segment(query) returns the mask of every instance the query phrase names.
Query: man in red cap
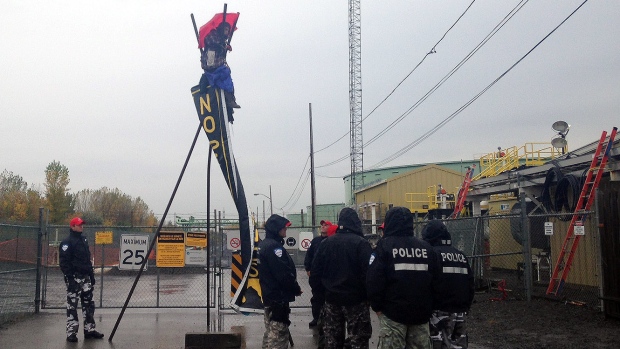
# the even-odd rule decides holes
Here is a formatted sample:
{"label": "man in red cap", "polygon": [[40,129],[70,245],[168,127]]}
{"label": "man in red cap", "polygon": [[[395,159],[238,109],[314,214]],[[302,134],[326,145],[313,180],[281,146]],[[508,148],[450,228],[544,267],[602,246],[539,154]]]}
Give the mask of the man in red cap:
{"label": "man in red cap", "polygon": [[67,318],[66,333],[68,342],[78,342],[77,333],[79,328],[79,324],[77,312],[77,306],[78,298],[80,299],[84,318],[84,339],[100,339],[105,336],[95,330],[95,322],[94,318],[95,304],[92,298],[95,281],[90,252],[87,239],[82,235],[84,222],[81,218],[75,217],[70,222],[70,235],[62,241],[59,248],[59,262],[60,268],[63,273],[67,289]]}
{"label": "man in red cap", "polygon": [[[333,227],[336,228],[329,220],[320,220],[320,235],[314,238],[311,242],[306,254],[304,261],[304,265],[307,275],[310,276],[310,271],[312,266],[312,262],[321,242],[328,237],[329,230]],[[317,326],[320,312],[324,302],[323,292],[312,288],[312,296],[310,301],[312,309],[313,320],[309,323],[309,327],[313,327]]]}

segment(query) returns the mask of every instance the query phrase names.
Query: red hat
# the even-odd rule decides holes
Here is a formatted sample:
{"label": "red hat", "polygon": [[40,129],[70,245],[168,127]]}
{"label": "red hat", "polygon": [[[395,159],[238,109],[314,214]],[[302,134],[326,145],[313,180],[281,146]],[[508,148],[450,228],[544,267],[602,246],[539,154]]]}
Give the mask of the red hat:
{"label": "red hat", "polygon": [[73,226],[77,226],[85,224],[85,221],[79,217],[74,217],[70,222],[70,226],[73,227]]}
{"label": "red hat", "polygon": [[287,227],[291,226],[293,224],[289,221],[284,225]]}
{"label": "red hat", "polygon": [[327,231],[327,236],[329,237],[335,234],[339,226],[331,224],[333,225],[330,225]]}
{"label": "red hat", "polygon": [[384,230],[385,223],[382,223],[378,228],[378,229],[383,230]]}
{"label": "red hat", "polygon": [[333,225],[330,221],[326,220],[322,220],[320,221],[320,225],[321,225],[325,224],[329,226]]}

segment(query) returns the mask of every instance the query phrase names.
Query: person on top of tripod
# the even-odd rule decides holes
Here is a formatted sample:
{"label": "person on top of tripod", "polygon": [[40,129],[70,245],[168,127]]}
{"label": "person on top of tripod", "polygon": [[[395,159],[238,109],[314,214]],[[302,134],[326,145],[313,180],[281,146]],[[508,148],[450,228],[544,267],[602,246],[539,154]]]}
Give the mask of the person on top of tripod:
{"label": "person on top of tripod", "polygon": [[230,24],[226,22],[222,22],[214,29],[210,31],[204,39],[204,45],[205,49],[201,57],[201,66],[205,72],[201,78],[200,83],[201,91],[205,91],[208,84],[219,88],[223,90],[228,108],[240,108],[240,105],[236,103],[236,98],[234,94],[234,87],[231,76],[231,71],[226,61],[226,55],[228,51],[232,51],[232,48],[228,42],[231,28]]}

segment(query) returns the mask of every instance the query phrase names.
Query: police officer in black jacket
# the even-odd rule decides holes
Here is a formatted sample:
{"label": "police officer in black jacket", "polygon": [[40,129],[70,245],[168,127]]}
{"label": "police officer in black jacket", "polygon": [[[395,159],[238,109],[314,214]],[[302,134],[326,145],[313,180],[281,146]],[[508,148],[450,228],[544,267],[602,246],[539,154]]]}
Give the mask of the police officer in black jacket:
{"label": "police officer in black jacket", "polygon": [[380,326],[378,349],[395,348],[430,348],[431,344],[429,334],[429,321],[433,308],[433,295],[439,267],[437,256],[429,244],[413,236],[413,216],[408,208],[402,207],[394,207],[386,213],[383,237],[379,240],[371,259],[366,282],[371,307],[379,316]]}
{"label": "police officer in black jacket", "polygon": [[290,324],[289,316],[290,310],[289,302],[294,301],[295,297],[303,294],[297,281],[296,268],[293,261],[288,253],[283,247],[287,229],[291,224],[289,220],[274,213],[265,223],[266,238],[259,243],[259,253],[258,270],[263,302],[265,307],[264,314],[265,328],[262,349],[286,349],[288,346],[290,333],[288,328]]}
{"label": "police officer in black jacket", "polygon": [[446,225],[439,220],[432,220],[427,224],[422,233],[423,239],[432,245],[438,256],[442,267],[439,276],[438,287],[434,304],[434,315],[431,321],[431,334],[434,345],[439,346],[441,342],[446,342],[441,331],[442,327],[447,327],[450,342],[453,348],[467,348],[468,342],[465,323],[465,315],[469,310],[474,299],[475,287],[474,277],[466,257],[463,252],[452,246],[451,235],[447,229]]}
{"label": "police officer in black jacket", "polygon": [[[319,248],[319,246],[323,240],[327,238],[328,230],[333,224],[327,220],[321,220],[320,225],[320,235],[312,239],[310,246],[306,253],[304,261],[304,266],[308,276],[310,276],[312,263],[315,255]],[[310,302],[311,304],[313,320],[309,323],[309,327],[313,327],[317,326],[321,310],[324,303],[324,299],[322,287],[319,290],[311,285],[312,291],[312,296]]]}
{"label": "police officer in black jacket", "polygon": [[80,217],[74,217],[70,223],[70,235],[62,241],[59,247],[59,264],[64,276],[67,289],[67,318],[66,333],[68,342],[78,342],[77,335],[79,327],[79,322],[77,312],[77,306],[78,298],[80,299],[84,317],[84,339],[101,339],[104,335],[95,330],[95,322],[94,318],[95,304],[92,298],[95,281],[90,252],[87,239],[82,235],[84,222]]}
{"label": "police officer in black jacket", "polygon": [[366,294],[366,275],[372,249],[368,241],[363,237],[362,226],[356,211],[350,208],[343,208],[339,215],[337,232],[323,241],[313,261],[309,280],[312,287],[316,288],[322,285],[325,291],[325,302],[321,315],[324,321],[323,329],[325,336],[325,349],[338,349],[343,348],[345,341],[345,321],[350,338],[351,348],[356,349],[363,349],[368,348],[372,330]]}

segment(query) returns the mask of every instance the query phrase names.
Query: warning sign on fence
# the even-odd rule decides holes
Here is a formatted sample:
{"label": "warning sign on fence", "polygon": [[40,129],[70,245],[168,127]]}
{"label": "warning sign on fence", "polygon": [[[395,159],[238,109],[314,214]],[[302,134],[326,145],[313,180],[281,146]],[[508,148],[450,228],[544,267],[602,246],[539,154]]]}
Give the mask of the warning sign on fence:
{"label": "warning sign on fence", "polygon": [[198,232],[187,232],[186,235],[186,246],[193,247],[201,247],[203,248],[207,246],[207,235],[206,233]]}
{"label": "warning sign on fence", "polygon": [[95,233],[95,244],[112,244],[113,242],[113,232],[111,231],[99,231]]}
{"label": "warning sign on fence", "polygon": [[161,232],[157,238],[157,252],[156,263],[157,267],[185,267],[185,232]]}
{"label": "warning sign on fence", "polygon": [[313,232],[300,232],[299,235],[300,244],[299,245],[299,250],[302,251],[306,251],[310,248],[311,242],[313,238],[314,237]]}

